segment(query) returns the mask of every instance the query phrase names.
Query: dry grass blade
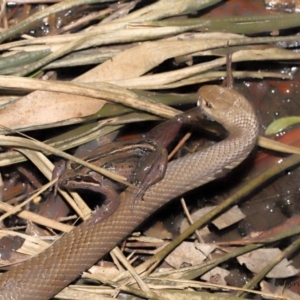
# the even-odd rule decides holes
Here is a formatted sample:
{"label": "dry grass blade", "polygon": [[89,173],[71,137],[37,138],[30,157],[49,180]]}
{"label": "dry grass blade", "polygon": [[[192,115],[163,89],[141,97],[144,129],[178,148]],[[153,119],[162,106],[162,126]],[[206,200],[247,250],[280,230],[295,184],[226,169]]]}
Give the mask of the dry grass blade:
{"label": "dry grass blade", "polygon": [[[36,151],[24,149],[17,149],[26,155],[29,159],[44,175],[53,185],[57,181],[52,179],[52,173],[54,166],[49,159],[45,157],[43,153]],[[59,188],[58,190],[60,193],[74,210],[80,217],[84,220],[88,219],[91,213],[91,209],[90,209],[79,195],[75,192],[71,192],[72,197],[70,197],[68,193],[64,191]]]}
{"label": "dry grass blade", "polygon": [[[24,210],[19,212],[18,211],[18,216],[25,219],[29,220],[38,224],[64,232],[69,232],[73,227],[66,224],[63,224],[54,220],[44,217],[29,211]],[[6,212],[14,211],[14,207],[8,204],[1,202],[0,203],[0,209]]]}
{"label": "dry grass blade", "polygon": [[122,183],[128,186],[135,188],[135,186],[131,185],[124,177],[110,172],[105,169],[96,166],[83,160],[56,149],[50,146],[38,141],[34,141],[18,137],[0,136],[0,145],[8,147],[18,147],[31,149],[48,153],[51,153],[64,158],[85,166],[110,178],[114,180]]}
{"label": "dry grass blade", "polygon": [[[90,85],[86,84],[57,81],[53,82],[49,81],[42,81],[35,79],[6,76],[0,76],[0,86],[8,88],[17,88],[25,90],[42,90],[46,91],[59,92],[81,95],[87,97],[92,97],[98,99],[104,99],[104,100],[122,104],[130,107],[138,109],[161,116],[169,118],[174,116],[174,114],[179,112],[179,111],[164,105],[155,102],[142,96],[139,96],[132,92],[121,87],[106,83],[102,83]],[[2,124],[8,127],[6,124]],[[3,121],[3,114],[2,119]]]}
{"label": "dry grass blade", "polygon": [[94,3],[109,2],[113,2],[113,0],[75,0],[77,1],[71,0],[66,0],[49,7],[49,8],[39,12],[30,17],[26,18],[24,21],[19,23],[13,27],[10,28],[3,32],[2,33],[0,39],[0,43],[24,30],[28,29],[29,27],[37,21],[42,20],[42,19],[47,17],[51,14],[54,14],[72,7],[90,3],[90,4]]}
{"label": "dry grass blade", "polygon": [[[146,75],[138,78],[118,80],[113,80],[109,82],[122,86],[133,88],[149,89],[154,88],[164,88],[164,86],[190,77],[221,66],[225,64],[227,58],[223,57],[222,58],[218,58],[208,62],[206,62],[181,69],[173,71],[151,75]],[[265,49],[245,50],[241,50],[234,53],[233,52],[232,59],[233,62],[247,61],[271,60],[288,59],[295,60],[300,58],[300,54],[283,49],[276,48],[270,48]],[[180,43],[179,41],[178,44],[174,43],[173,47],[178,47]],[[171,51],[171,47],[164,50],[167,51]],[[211,55],[207,52],[202,55]]]}
{"label": "dry grass blade", "polygon": [[262,147],[267,149],[284,153],[295,154],[296,154],[300,155],[300,148],[293,146],[285,144],[260,136],[258,140],[258,145]]}

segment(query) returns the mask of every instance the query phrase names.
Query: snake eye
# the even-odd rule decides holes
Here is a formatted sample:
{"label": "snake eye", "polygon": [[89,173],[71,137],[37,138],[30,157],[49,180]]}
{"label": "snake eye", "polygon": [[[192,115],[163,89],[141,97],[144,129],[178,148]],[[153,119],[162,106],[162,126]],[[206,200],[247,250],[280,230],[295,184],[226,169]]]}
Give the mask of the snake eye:
{"label": "snake eye", "polygon": [[213,108],[213,105],[209,102],[205,101],[205,106],[208,108]]}

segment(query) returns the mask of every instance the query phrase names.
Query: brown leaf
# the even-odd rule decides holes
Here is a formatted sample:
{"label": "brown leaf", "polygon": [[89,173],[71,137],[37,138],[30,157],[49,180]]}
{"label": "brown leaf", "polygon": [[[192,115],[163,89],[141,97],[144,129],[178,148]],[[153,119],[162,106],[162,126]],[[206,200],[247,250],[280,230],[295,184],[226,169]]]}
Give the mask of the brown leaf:
{"label": "brown leaf", "polygon": [[0,255],[1,259],[5,260],[9,260],[11,256],[11,252],[13,252],[19,249],[23,244],[25,240],[25,239],[19,236],[12,236],[9,235],[5,236],[0,239]]}
{"label": "brown leaf", "polygon": [[10,106],[0,111],[1,125],[11,128],[20,128],[32,126],[42,125],[59,122],[64,120],[73,119],[79,119],[95,113],[101,109],[105,102],[94,98],[92,98],[68,94],[42,91],[35,91],[22,98]]}
{"label": "brown leaf", "polygon": [[[259,273],[265,266],[282,252],[277,248],[271,249],[258,249],[242,255],[237,258],[240,264],[245,264],[247,268],[251,271],[255,273]],[[272,278],[285,278],[289,277],[294,276],[300,271],[295,269],[287,259],[282,259],[265,277]]]}
{"label": "brown leaf", "polygon": [[167,41],[163,40],[159,41],[142,43],[132,48],[126,50],[118,54],[112,59],[105,62],[82,75],[75,80],[77,82],[109,81],[139,77],[160,64],[164,61],[170,58],[195,52],[214,47],[227,44],[223,40],[219,39],[217,40],[205,40]]}
{"label": "brown leaf", "polygon": [[211,245],[205,244],[204,249],[205,247],[205,255],[203,251],[198,250],[201,244],[202,248],[204,244],[195,243],[189,242],[183,242],[170,253],[166,258],[166,262],[170,265],[176,268],[179,268],[182,264],[186,263],[192,265],[199,264],[203,262],[211,252],[215,249],[215,245]]}

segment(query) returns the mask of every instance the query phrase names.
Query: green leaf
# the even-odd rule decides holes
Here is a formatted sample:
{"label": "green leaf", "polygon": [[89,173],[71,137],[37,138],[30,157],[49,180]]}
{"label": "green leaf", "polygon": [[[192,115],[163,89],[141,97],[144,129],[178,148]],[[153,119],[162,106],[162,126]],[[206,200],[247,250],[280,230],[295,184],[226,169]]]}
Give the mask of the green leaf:
{"label": "green leaf", "polygon": [[270,135],[275,134],[285,129],[290,126],[299,122],[300,122],[300,116],[289,116],[291,117],[286,117],[278,119],[272,122],[267,128],[265,132],[266,135]]}

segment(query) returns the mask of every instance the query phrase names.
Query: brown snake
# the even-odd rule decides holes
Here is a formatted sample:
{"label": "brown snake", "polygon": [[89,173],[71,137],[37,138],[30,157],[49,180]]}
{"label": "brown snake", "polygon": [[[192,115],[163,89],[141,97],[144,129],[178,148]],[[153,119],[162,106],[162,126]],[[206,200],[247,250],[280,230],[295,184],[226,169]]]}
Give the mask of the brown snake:
{"label": "brown snake", "polygon": [[150,215],[170,200],[186,192],[202,185],[212,180],[225,169],[232,169],[245,159],[256,143],[258,132],[258,122],[252,107],[243,96],[233,90],[217,86],[204,86],[199,91],[201,105],[208,115],[223,125],[230,133],[228,138],[206,149],[183,157],[168,164],[165,178],[148,189],[143,200],[136,203],[133,211],[129,192],[124,192],[121,196],[122,201],[116,212],[100,223],[84,222],[69,233],[65,235],[43,252],[29,260],[12,269],[0,277],[0,300],[28,300],[37,299],[44,300],[52,297],[76,278],[84,271],[91,266],[129,234]]}

